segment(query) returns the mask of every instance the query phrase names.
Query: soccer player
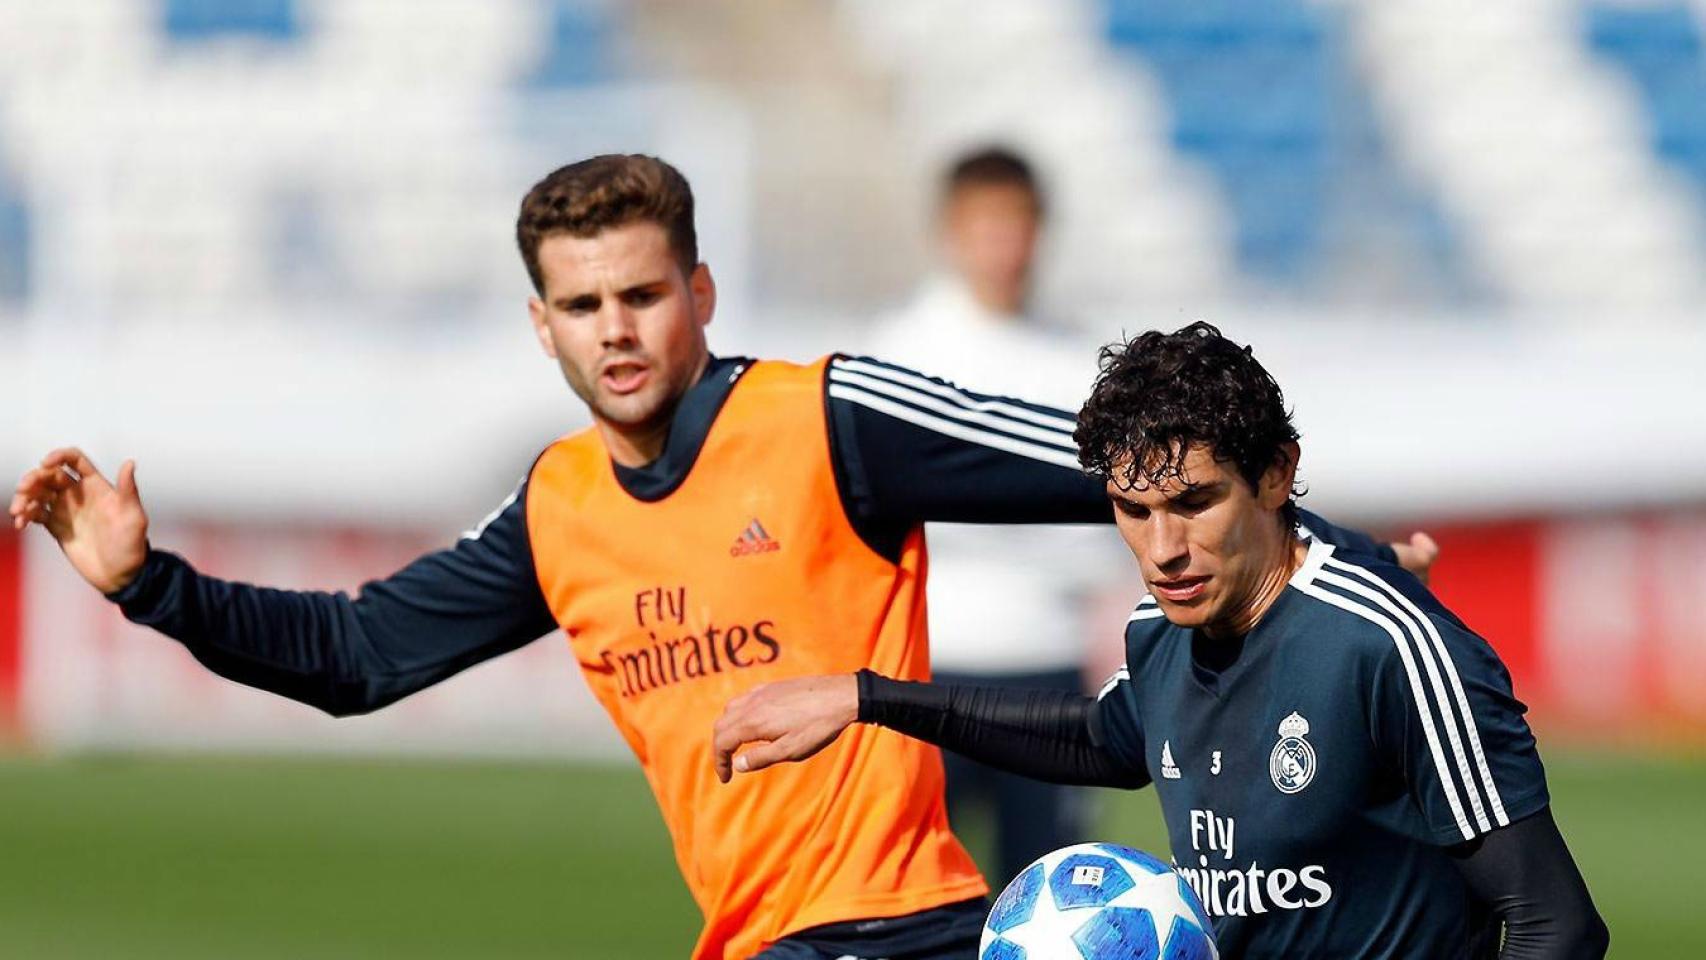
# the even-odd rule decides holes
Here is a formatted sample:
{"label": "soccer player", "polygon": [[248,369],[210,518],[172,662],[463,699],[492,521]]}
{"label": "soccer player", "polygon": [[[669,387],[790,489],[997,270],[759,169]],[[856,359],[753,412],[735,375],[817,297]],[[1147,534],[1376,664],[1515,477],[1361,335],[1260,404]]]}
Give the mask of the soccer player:
{"label": "soccer player", "polygon": [[1127,661],[1097,696],[907,682],[873,673],[789,680],[733,700],[715,731],[719,776],[807,756],[854,723],[885,726],[1028,776],[1132,789],[1156,785],[1176,864],[1207,907],[1223,957],[1456,957],[1567,958],[1603,956],[1609,937],[1553,819],[1534,739],[1498,655],[1403,570],[1298,534],[1295,477],[1300,449],[1277,384],[1250,353],[1199,322],[1170,335],[1151,331],[1109,351],[1076,432],[1086,468],[1105,479],[1118,524],[1149,588],[1126,628]]}
{"label": "soccer player", "polygon": [[517,243],[537,294],[528,303],[538,342],[591,412],[593,426],[549,445],[512,496],[452,548],[428,555],[351,596],[275,590],[215,579],[151,544],[131,461],[109,482],[80,450],[56,450],[22,479],[9,509],[17,525],[42,524],[78,572],[134,620],[175,638],[217,674],[342,715],[369,712],[561,627],[591,687],[642,764],[671,833],[680,869],[706,920],[694,957],[966,956],[975,949],[986,886],[945,823],[939,753],[921,743],[876,730],[856,732],[808,764],[770,779],[717,787],[705,734],[728,699],[765,680],[867,669],[910,680],[927,676],[922,522],[1105,522],[1112,518],[1098,484],[1078,470],[1070,419],[1059,411],[973,394],[886,364],[834,356],[809,365],[710,356],[704,332],[716,305],[713,275],[697,256],[692,194],[680,172],[653,157],[605,155],[556,170],[522,201]]}

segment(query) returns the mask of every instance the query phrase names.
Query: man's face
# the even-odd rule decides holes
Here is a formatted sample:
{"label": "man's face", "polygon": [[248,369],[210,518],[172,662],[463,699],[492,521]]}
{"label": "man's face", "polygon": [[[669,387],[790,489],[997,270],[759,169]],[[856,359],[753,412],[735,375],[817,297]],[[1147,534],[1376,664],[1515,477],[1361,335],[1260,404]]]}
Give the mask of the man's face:
{"label": "man's face", "polygon": [[1027,188],[1011,184],[973,184],[958,187],[948,200],[943,211],[943,225],[947,256],[955,272],[976,291],[985,291],[1010,311],[1021,309],[1027,294],[1040,226],[1036,198]]}
{"label": "man's face", "polygon": [[537,253],[544,286],[543,296],[529,299],[530,314],[544,352],[558,362],[569,384],[601,424],[623,435],[640,435],[666,425],[679,399],[698,378],[708,359],[704,327],[710,322],[716,295],[708,268],[702,264],[684,276],[663,227],[646,221],[603,230],[590,238],[554,233],[543,240]]}
{"label": "man's face", "polygon": [[[1113,503],[1117,528],[1139,563],[1145,583],[1166,617],[1174,624],[1217,632],[1240,632],[1249,626],[1241,623],[1285,560],[1284,548],[1292,542],[1283,529],[1279,511],[1289,497],[1294,468],[1290,465],[1270,467],[1254,491],[1233,465],[1217,461],[1203,444],[1192,444],[1187,451],[1179,476],[1164,478],[1159,484],[1124,487],[1120,478],[1111,479],[1106,490]],[[1289,450],[1294,465],[1296,450]]]}

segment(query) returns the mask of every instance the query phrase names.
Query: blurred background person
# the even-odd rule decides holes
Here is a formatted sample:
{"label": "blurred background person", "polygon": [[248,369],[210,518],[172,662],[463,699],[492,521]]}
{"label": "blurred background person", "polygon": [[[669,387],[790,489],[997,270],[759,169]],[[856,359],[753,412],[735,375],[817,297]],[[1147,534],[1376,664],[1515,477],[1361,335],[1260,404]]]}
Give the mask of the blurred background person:
{"label": "blurred background person", "polygon": [[[934,215],[938,265],[912,301],[877,327],[870,351],[876,357],[943,376],[972,389],[1004,396],[1029,397],[1075,412],[1088,393],[1095,373],[1096,345],[1076,330],[1046,322],[1032,310],[1033,280],[1046,217],[1045,191],[1030,163],[1011,149],[990,145],[954,159],[942,177]],[[926,531],[932,554],[928,609],[934,677],[942,681],[1081,691],[1085,684],[1085,654],[1093,628],[1085,614],[1096,589],[1109,585],[1109,551],[1119,546],[1104,528],[1024,529],[935,524]],[[944,751],[950,817],[961,832],[980,815],[988,819],[989,850],[968,839],[992,884],[999,887],[1044,852],[1090,837],[1090,791],[1042,782],[999,770]]]}

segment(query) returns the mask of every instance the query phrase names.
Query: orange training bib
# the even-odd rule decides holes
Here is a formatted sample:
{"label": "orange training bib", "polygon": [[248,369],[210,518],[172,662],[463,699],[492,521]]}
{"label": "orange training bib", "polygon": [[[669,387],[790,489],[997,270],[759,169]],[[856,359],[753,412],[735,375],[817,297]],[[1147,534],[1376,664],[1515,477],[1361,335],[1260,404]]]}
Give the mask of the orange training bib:
{"label": "orange training bib", "polygon": [[696,960],[747,957],[791,932],[830,922],[900,915],[982,895],[986,885],[946,825],[940,757],[934,749],[893,732],[856,724],[818,757],[718,783],[711,763],[711,726],[727,701],[759,684],[788,677],[851,672],[863,667],[904,679],[927,679],[923,536],[914,530],[897,564],[877,555],[861,540],[844,515],[832,467],[820,361],[807,367],[761,360],[734,384],[687,478],[655,503],[637,500],[620,486],[600,436],[591,429],[556,442],[536,463],[527,494],[527,523],[542,589],[592,689],[638,757],[660,805],[688,886],[706,916]]}

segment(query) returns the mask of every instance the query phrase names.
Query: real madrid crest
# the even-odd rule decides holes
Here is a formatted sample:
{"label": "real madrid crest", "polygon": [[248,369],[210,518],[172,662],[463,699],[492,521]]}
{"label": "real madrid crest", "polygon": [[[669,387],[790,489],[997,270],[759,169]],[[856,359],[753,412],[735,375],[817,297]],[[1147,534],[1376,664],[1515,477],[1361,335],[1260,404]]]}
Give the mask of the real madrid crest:
{"label": "real madrid crest", "polygon": [[1270,755],[1270,774],[1275,787],[1287,795],[1301,792],[1312,780],[1317,770],[1317,759],[1313,748],[1306,738],[1310,729],[1308,721],[1294,711],[1278,725],[1279,738]]}

